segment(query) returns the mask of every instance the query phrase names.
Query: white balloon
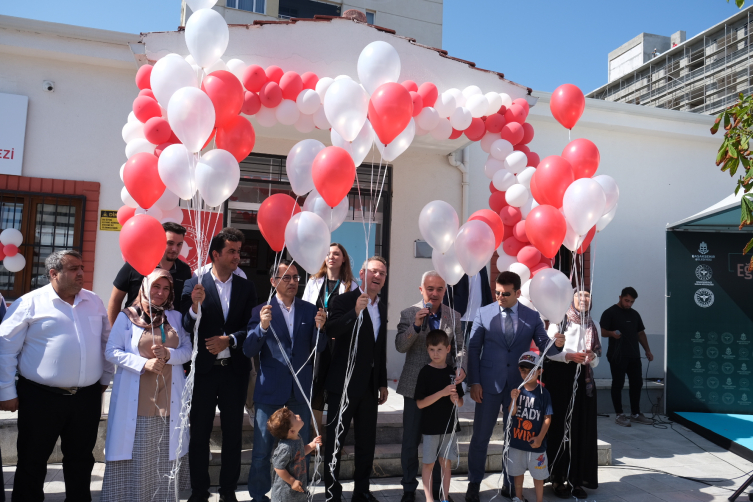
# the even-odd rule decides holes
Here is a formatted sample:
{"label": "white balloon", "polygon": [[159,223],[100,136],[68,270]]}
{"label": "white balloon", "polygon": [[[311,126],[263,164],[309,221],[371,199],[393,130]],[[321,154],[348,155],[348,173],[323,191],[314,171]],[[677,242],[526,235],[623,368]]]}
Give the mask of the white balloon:
{"label": "white balloon", "polygon": [[221,58],[227,47],[229,40],[229,30],[226,22],[220,13],[211,9],[200,9],[191,15],[185,25],[185,42],[188,49],[198,66],[207,67],[211,65]]}
{"label": "white balloon", "polygon": [[163,106],[167,106],[173,94],[179,89],[186,87],[198,87],[198,80],[195,71],[187,61],[177,54],[169,54],[155,62],[150,77],[150,81],[151,89],[159,103]]}
{"label": "white balloon", "polygon": [[[180,207],[176,207],[170,210],[163,211],[163,217],[160,223],[173,222],[178,224],[182,224],[184,217],[183,211]],[[183,250],[188,251],[188,245],[185,243],[181,251],[181,255],[183,255]],[[187,257],[187,253],[185,256]]]}
{"label": "white balloon", "polygon": [[120,169],[120,173],[119,171],[121,181],[124,182],[124,176],[123,178],[124,170],[126,163],[123,163]]}
{"label": "white balloon", "polygon": [[125,152],[126,157],[129,158],[134,155],[138,153],[154,153],[155,145],[151,143],[147,140],[143,138],[138,138],[133,140],[126,145]]}
{"label": "white balloon", "polygon": [[479,87],[475,85],[471,85],[462,90],[462,94],[468,99],[475,95],[482,95],[482,91]]}
{"label": "white balloon", "polygon": [[528,298],[524,297],[521,295],[522,296],[518,298],[518,302],[533,310],[538,312],[533,303]]}
{"label": "white balloon", "polygon": [[329,253],[331,233],[327,225],[321,217],[313,212],[304,211],[294,215],[289,221],[285,229],[285,243],[293,259],[309,274],[315,274],[319,269]]}
{"label": "white balloon", "polygon": [[327,91],[329,87],[334,81],[334,79],[328,77],[324,77],[319,79],[314,90],[319,94],[321,102],[323,102]]}
{"label": "white balloon", "polygon": [[520,277],[521,283],[524,283],[530,280],[531,276],[530,269],[525,265],[521,263],[517,262],[512,264],[508,267],[508,270],[515,273]]}
{"label": "white balloon", "polygon": [[611,211],[604,215],[600,218],[596,225],[597,232],[601,231],[611,222],[615,215],[618,206],[616,205]]}
{"label": "white balloon", "polygon": [[275,117],[282,125],[292,125],[296,123],[300,117],[301,114],[295,101],[284,99],[276,108]]}
{"label": "white balloon", "polygon": [[301,114],[298,120],[295,124],[295,129],[302,133],[309,133],[315,129],[315,125],[314,120],[312,115]]}
{"label": "white balloon", "polygon": [[531,196],[525,204],[521,207],[520,208],[522,216],[523,219],[527,218],[528,214],[532,211],[533,208],[538,206],[539,204],[535,201],[533,197]]}
{"label": "white balloon", "polygon": [[127,144],[136,139],[144,139],[143,124],[138,121],[134,122],[128,122],[123,126],[122,131],[122,138]]}
{"label": "white balloon", "polygon": [[529,300],[530,300],[530,280],[529,280],[522,284],[521,289],[521,297],[523,297]]}
{"label": "white balloon", "polygon": [[222,70],[225,71],[229,71],[229,70],[226,64],[222,59],[219,59],[204,69],[204,73],[206,74],[204,78],[213,72]]}
{"label": "white balloon", "polygon": [[485,164],[484,169],[485,174],[488,179],[493,180],[495,175],[501,170],[504,171],[504,165],[503,161],[496,159],[491,156],[489,156]]}
{"label": "white balloon", "polygon": [[505,106],[506,108],[510,107],[512,103],[512,99],[508,94],[504,93],[500,93],[499,95],[501,100],[501,106]]}
{"label": "white balloon", "polygon": [[268,108],[262,105],[259,111],[255,115],[256,119],[259,124],[264,127],[272,127],[278,123],[276,115],[276,108]]}
{"label": "white balloon", "polygon": [[415,118],[417,125],[422,129],[426,131],[430,131],[434,129],[438,123],[440,119],[438,112],[432,107],[424,107],[421,111]]}
{"label": "white balloon", "polygon": [[[365,158],[371,150],[375,140],[374,132],[369,120],[366,120],[362,129],[357,137],[351,142],[346,141],[332,128],[330,132],[332,145],[345,149],[352,157],[356,167],[360,166]],[[395,141],[399,139],[399,137]]]}
{"label": "white balloon", "polygon": [[217,2],[217,0],[186,0],[186,2],[191,9],[194,13],[201,9],[211,9]]}
{"label": "white balloon", "polygon": [[473,117],[471,113],[467,108],[463,107],[457,107],[454,111],[450,117],[450,123],[453,128],[460,131],[463,131],[469,127],[472,121]]}
{"label": "white balloon", "polygon": [[477,274],[490,260],[495,250],[495,236],[488,224],[478,220],[470,220],[461,227],[455,239],[454,247],[457,258],[467,275],[471,276]]}
{"label": "white balloon", "polygon": [[303,211],[309,211],[319,215],[326,224],[331,232],[337,229],[345,220],[348,214],[349,208],[349,200],[347,196],[333,209],[328,205],[317,191],[313,189],[306,198],[303,205]]}
{"label": "white balloon", "polygon": [[559,323],[567,311],[573,299],[573,289],[568,277],[558,270],[552,268],[540,270],[531,281],[529,290],[530,298],[538,310],[552,323]]}
{"label": "white balloon", "polygon": [[3,259],[2,264],[7,271],[12,273],[16,273],[24,269],[26,265],[26,261],[24,256],[20,252],[13,256],[7,256]]}
{"label": "white balloon", "polygon": [[134,208],[138,208],[138,205],[128,192],[125,186],[121,188],[121,199],[124,205]]}
{"label": "white balloon", "polygon": [[445,92],[453,96],[455,99],[456,107],[461,107],[465,106],[466,102],[466,98],[460,90],[456,88],[452,88]]}
{"label": "white balloon", "polygon": [[188,200],[192,198],[196,191],[195,178],[195,170],[193,166],[193,157],[183,144],[173,144],[164,149],[158,160],[158,170],[160,178],[169,191],[176,194],[181,199]]}
{"label": "white balloon", "polygon": [[459,226],[459,219],[455,210],[449,203],[441,200],[434,200],[425,205],[422,209],[418,219],[420,233],[425,241],[434,249],[444,254],[453,244],[457,235]]}
{"label": "white balloon", "polygon": [[14,228],[7,228],[0,233],[0,242],[4,245],[10,245],[21,246],[23,242],[23,234],[18,230]]}
{"label": "white balloon", "polygon": [[480,141],[480,146],[482,150],[486,153],[490,153],[492,145],[495,141],[500,139],[500,134],[496,133],[486,132]]}
{"label": "white balloon", "polygon": [[353,80],[349,75],[343,74],[341,75],[339,75],[334,79],[335,81],[340,80],[346,79],[349,80]]}
{"label": "white balloon", "polygon": [[441,118],[438,122],[436,127],[430,131],[433,138],[440,141],[449,139],[452,133],[452,127],[449,121],[445,118]]}
{"label": "white balloon", "polygon": [[572,228],[570,224],[566,222],[567,230],[565,238],[562,245],[572,252],[574,252],[578,249],[581,238],[581,236]]}
{"label": "white balloon", "polygon": [[590,178],[581,178],[570,184],[565,193],[563,199],[563,212],[567,221],[579,235],[585,235],[598,221],[603,216],[606,203],[606,198],[600,184],[597,181]]}
{"label": "white balloon", "polygon": [[490,150],[490,154],[495,158],[499,160],[504,161],[508,155],[513,154],[513,145],[509,141],[502,139],[496,139],[492,144]]}
{"label": "white balloon", "polygon": [[430,131],[424,129],[417,125],[416,124],[415,130],[416,128],[415,136],[423,136],[427,134],[429,134]]}
{"label": "white balloon", "polygon": [[616,206],[619,200],[619,188],[615,180],[611,176],[605,175],[599,175],[592,178],[592,179],[600,184],[604,192],[606,199],[606,203],[604,211],[604,214],[611,212]]}
{"label": "white balloon", "polygon": [[151,207],[143,214],[146,214],[153,217],[159,221],[163,218],[163,212],[160,208],[155,205]]}
{"label": "white balloon", "polygon": [[527,157],[524,152],[518,151],[514,151],[505,157],[505,167],[511,174],[523,173],[521,172],[526,169]]}
{"label": "white balloon", "polygon": [[299,196],[303,196],[314,189],[314,182],[312,176],[312,165],[315,158],[318,153],[325,148],[325,145],[319,141],[314,139],[305,139],[295,144],[289,152],[286,161],[286,172],[293,191]]}
{"label": "white balloon", "polygon": [[438,96],[434,106],[435,109],[438,113],[440,118],[447,118],[451,116],[451,115],[458,106],[454,95],[448,92],[444,92]]}
{"label": "white balloon", "polygon": [[315,126],[321,130],[325,131],[331,129],[331,126],[326,116],[325,112],[324,107],[319,107],[313,115],[313,119]]}
{"label": "white balloon", "polygon": [[501,271],[507,270],[512,264],[517,262],[517,257],[507,255],[503,250],[501,245],[497,250],[498,256],[496,263],[497,269]]}
{"label": "white balloon", "polygon": [[482,94],[478,94],[472,96],[467,99],[466,107],[470,112],[473,118],[479,118],[487,114],[487,110],[489,107],[489,103],[486,97]]}
{"label": "white balloon", "polygon": [[369,96],[360,85],[349,79],[341,79],[332,83],[326,93],[323,106],[326,117],[331,126],[347,141],[352,141],[356,138],[367,118],[369,102]]}
{"label": "white balloon", "polygon": [[498,112],[502,105],[502,99],[499,93],[494,92],[490,92],[485,94],[488,102],[488,106],[486,114],[487,116]]}
{"label": "white balloon", "polygon": [[208,206],[217,207],[233,194],[238,185],[240,178],[240,171],[238,162],[230,152],[220,149],[213,149],[202,156],[196,166],[195,175],[197,189]]}
{"label": "white balloon", "polygon": [[528,189],[519,183],[515,183],[506,190],[505,194],[505,198],[508,204],[514,207],[521,207],[529,200],[530,196]]}
{"label": "white balloon", "polygon": [[318,93],[316,91],[309,89],[303,89],[297,97],[296,104],[299,110],[303,114],[312,115],[321,105],[321,100]]}
{"label": "white balloon", "polygon": [[130,111],[128,115],[127,122],[140,122],[136,117],[133,111]]}
{"label": "white balloon", "polygon": [[530,182],[532,177],[536,170],[536,168],[532,167],[526,167],[522,172],[517,173],[517,179],[519,183],[523,185],[530,190]]}
{"label": "white balloon", "polygon": [[206,93],[194,87],[185,87],[176,91],[170,99],[168,106],[168,122],[174,133],[190,152],[199,152],[209,138],[215,126],[215,112],[213,104]]}
{"label": "white balloon", "polygon": [[436,249],[432,249],[432,261],[433,267],[445,281],[447,285],[454,286],[460,281],[465,273],[456,256],[454,246],[451,246],[445,253],[441,253]]}
{"label": "white balloon", "polygon": [[411,118],[409,123],[401,133],[388,145],[383,145],[376,137],[375,144],[383,159],[388,162],[392,162],[400,155],[406,151],[412,142],[415,136],[415,121]]}
{"label": "white balloon", "polygon": [[379,86],[389,82],[397,82],[401,69],[401,63],[399,55],[393,46],[386,42],[382,41],[376,41],[369,44],[364,48],[359,56],[357,66],[357,71],[359,79],[369,94],[373,94]]}
{"label": "white balloon", "polygon": [[247,66],[245,62],[239,59],[236,58],[229,60],[226,64],[228,71],[232,72],[238,79],[240,81],[242,81],[243,73]]}
{"label": "white balloon", "polygon": [[157,207],[164,212],[164,211],[168,211],[178,206],[180,198],[174,193],[170,190],[166,189],[163,194],[155,203],[153,207]]}
{"label": "white balloon", "polygon": [[[508,172],[504,169],[498,169],[494,174],[492,178],[492,182],[495,188],[500,191],[506,191],[512,186],[518,183],[516,177]],[[490,159],[496,162],[500,162],[495,159]]]}

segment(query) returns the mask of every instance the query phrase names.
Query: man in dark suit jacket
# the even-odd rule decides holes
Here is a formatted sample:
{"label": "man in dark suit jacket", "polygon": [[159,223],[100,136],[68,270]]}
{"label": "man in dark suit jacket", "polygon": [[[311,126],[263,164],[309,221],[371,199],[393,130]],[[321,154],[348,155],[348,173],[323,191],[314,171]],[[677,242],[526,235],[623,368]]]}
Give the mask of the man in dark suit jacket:
{"label": "man in dark suit jacket", "polygon": [[[479,502],[479,485],[484,478],[488,445],[501,408],[506,421],[512,391],[523,382],[518,369],[518,361],[521,355],[530,349],[532,339],[544,356],[546,346],[550,340],[538,313],[518,302],[521,284],[520,277],[512,272],[506,271],[499,274],[496,280],[496,293],[498,302],[479,309],[474,321],[468,345],[468,375],[466,381],[470,388],[471,398],[477,403],[475,407],[472,439],[469,448],[467,502]],[[564,344],[564,335],[558,333],[555,338],[555,346],[550,349],[550,354],[558,352]],[[509,483],[506,476],[502,492],[504,496],[511,497]]]}
{"label": "man in dark suit jacket", "polygon": [[[270,282],[277,292],[269,303],[263,303],[254,308],[243,350],[244,354],[250,358],[259,357],[260,364],[253,398],[255,403],[253,451],[247,486],[253,502],[269,502],[267,495],[272,486],[270,459],[276,440],[268,430],[266,424],[271,415],[281,408],[286,407],[302,418],[304,425],[299,434],[304,443],[308,443],[311,413],[306,402],[310,393],[313,374],[314,358],[310,357],[313,349],[321,353],[327,346],[327,337],[322,329],[326,319],[325,311],[296,297],[300,279],[297,268],[288,260],[284,259],[270,270]],[[304,392],[299,388],[286,361],[291,363]]]}
{"label": "man in dark suit jacket", "polygon": [[[464,274],[456,285],[447,288],[443,299],[443,303],[451,307],[465,317],[469,306],[470,294],[470,284],[471,280],[467,274]],[[489,277],[485,266],[483,267],[477,275],[472,278],[474,287],[480,289],[480,301],[476,303],[482,307],[491,304],[494,300],[491,293]],[[472,323],[475,318],[475,312],[471,312],[469,322]],[[474,290],[474,298],[479,292]]]}
{"label": "man in dark suit jacket", "polygon": [[190,417],[191,427],[189,454],[192,494],[188,502],[206,502],[209,497],[210,479],[208,470],[209,456],[209,443],[217,406],[221,414],[222,444],[222,464],[220,474],[220,500],[224,502],[236,502],[235,492],[240,474],[243,413],[251,361],[242,353],[242,347],[247,335],[247,327],[253,308],[257,303],[257,294],[253,283],[233,274],[240,261],[240,250],[244,240],[243,234],[235,228],[225,228],[212,239],[209,250],[212,266],[210,273],[204,274],[200,284],[197,276],[185,282],[182,297],[183,327],[192,334],[200,306],[201,310],[198,332],[199,343],[195,366],[195,379]]}
{"label": "man in dark suit jacket", "polygon": [[[342,446],[352,419],[355,423],[355,450],[354,489],[351,502],[378,501],[369,490],[369,476],[372,470],[375,447],[378,405],[386,403],[388,393],[386,363],[387,305],[379,301],[378,295],[385,283],[387,274],[387,264],[383,257],[374,256],[364,263],[360,272],[361,288],[338,296],[332,305],[326,325],[328,335],[336,339],[331,363],[325,385],[328,405],[324,466],[324,476],[327,493],[332,495],[331,502],[340,502],[342,489],[338,481]],[[338,436],[338,420],[351,351],[351,341],[357,336],[357,350],[347,390],[348,403],[342,414],[341,429]],[[337,463],[333,473],[329,470],[329,465],[336,453]],[[339,439],[340,445],[335,453],[335,438]]]}

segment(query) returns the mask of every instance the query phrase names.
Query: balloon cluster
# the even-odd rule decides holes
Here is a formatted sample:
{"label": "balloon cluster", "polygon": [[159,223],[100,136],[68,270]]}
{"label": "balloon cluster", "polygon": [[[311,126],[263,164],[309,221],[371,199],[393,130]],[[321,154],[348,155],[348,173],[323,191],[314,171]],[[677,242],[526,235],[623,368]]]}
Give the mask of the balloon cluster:
{"label": "balloon cluster", "polygon": [[18,248],[22,245],[23,239],[23,235],[19,230],[12,228],[8,228],[0,232],[0,259],[3,263],[4,268],[9,272],[14,273],[21,271],[26,265],[25,257],[20,253]]}

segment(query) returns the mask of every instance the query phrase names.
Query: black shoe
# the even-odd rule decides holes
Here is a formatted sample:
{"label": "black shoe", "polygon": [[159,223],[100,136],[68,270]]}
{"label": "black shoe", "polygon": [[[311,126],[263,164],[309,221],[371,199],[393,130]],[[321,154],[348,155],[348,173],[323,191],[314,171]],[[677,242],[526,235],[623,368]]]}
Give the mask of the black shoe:
{"label": "black shoe", "polygon": [[499,494],[501,497],[505,497],[509,499],[511,499],[515,496],[515,492],[514,487],[510,486],[503,486],[503,487],[499,489]]}
{"label": "black shoe", "polygon": [[219,502],[238,502],[235,492],[227,492],[229,493],[220,494],[219,497]]}
{"label": "black shoe", "polygon": [[208,502],[209,498],[209,493],[205,493],[201,494],[196,492],[192,492],[191,496],[189,497],[188,502]]}
{"label": "black shoe", "polygon": [[572,492],[572,496],[576,498],[577,499],[587,499],[588,497],[587,492],[581,487],[576,487],[578,488],[573,488]]}
{"label": "black shoe", "polygon": [[415,500],[415,492],[404,492],[403,496],[402,494],[401,502],[414,502]]}
{"label": "black shoe", "polygon": [[353,493],[351,500],[351,502],[380,502],[370,491],[365,493]]}
{"label": "black shoe", "polygon": [[480,487],[480,483],[470,482],[469,481],[465,498],[466,502],[480,502],[479,491]]}

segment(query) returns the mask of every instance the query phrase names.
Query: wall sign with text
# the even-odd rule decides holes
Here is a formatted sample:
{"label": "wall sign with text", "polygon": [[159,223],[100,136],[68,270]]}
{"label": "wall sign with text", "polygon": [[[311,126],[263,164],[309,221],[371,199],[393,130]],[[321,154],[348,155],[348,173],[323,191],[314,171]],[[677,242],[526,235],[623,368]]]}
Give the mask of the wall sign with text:
{"label": "wall sign with text", "polygon": [[28,106],[28,97],[26,96],[0,93],[0,110],[2,110],[2,120],[0,120],[0,174],[16,175],[20,176],[22,171],[23,156]]}

